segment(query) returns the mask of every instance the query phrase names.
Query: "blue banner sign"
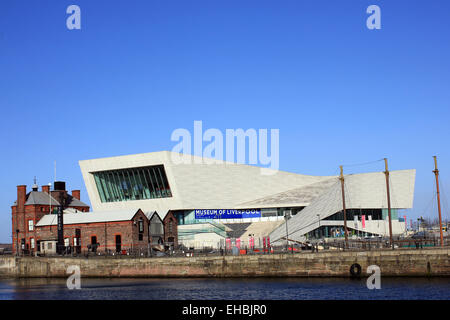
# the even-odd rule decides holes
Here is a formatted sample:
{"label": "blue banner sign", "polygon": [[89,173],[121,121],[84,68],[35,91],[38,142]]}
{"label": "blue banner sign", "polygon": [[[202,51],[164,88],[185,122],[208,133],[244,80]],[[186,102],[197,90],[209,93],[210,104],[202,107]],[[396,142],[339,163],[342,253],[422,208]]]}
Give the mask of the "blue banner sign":
{"label": "blue banner sign", "polygon": [[195,219],[233,219],[252,218],[256,218],[261,217],[261,209],[195,209]]}

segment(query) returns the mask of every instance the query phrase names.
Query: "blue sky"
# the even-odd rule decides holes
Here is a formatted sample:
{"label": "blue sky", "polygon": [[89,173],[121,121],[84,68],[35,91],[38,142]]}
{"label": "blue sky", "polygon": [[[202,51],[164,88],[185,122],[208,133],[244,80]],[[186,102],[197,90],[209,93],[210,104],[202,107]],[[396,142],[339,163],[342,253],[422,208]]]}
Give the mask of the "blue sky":
{"label": "blue sky", "polygon": [[[57,160],[57,179],[67,181],[68,189],[81,189],[84,202],[88,199],[77,160],[172,149],[171,132],[177,128],[193,129],[193,120],[202,120],[204,128],[265,128],[280,129],[280,169],[304,174],[321,175],[338,174],[338,165],[366,162],[388,157],[391,170],[417,168],[414,208],[408,214],[408,218],[437,215],[430,205],[434,190],[433,155],[437,155],[446,199],[450,197],[449,117],[450,113],[450,3],[446,1],[304,1],[232,0],[134,1],[66,0],[42,1],[2,0],[0,4],[0,119],[1,146],[0,242],[11,242],[11,207],[16,197],[16,186],[20,184],[31,186],[35,175],[40,185],[53,181],[53,163]],[[381,7],[381,30],[366,29],[366,7],[375,3]],[[66,9],[71,3],[81,7],[81,30],[68,30]],[[369,165],[345,168],[346,173],[383,170],[383,162]]]}

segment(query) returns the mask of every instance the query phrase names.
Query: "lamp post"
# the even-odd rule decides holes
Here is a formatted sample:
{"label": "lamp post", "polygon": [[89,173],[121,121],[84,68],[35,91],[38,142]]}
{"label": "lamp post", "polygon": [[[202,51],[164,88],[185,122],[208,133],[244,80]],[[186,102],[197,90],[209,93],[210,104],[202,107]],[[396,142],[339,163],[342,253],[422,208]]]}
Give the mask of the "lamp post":
{"label": "lamp post", "polygon": [[320,227],[320,214],[316,214],[316,215],[318,218],[318,237],[321,238]]}
{"label": "lamp post", "polygon": [[288,252],[289,248],[288,231],[288,220],[290,219],[291,215],[291,214],[290,210],[285,210],[284,213],[285,213],[284,218],[285,218],[286,230],[286,252]]}
{"label": "lamp post", "polygon": [[51,191],[50,193],[51,187],[51,183],[48,183],[49,189],[49,214],[51,214]]}
{"label": "lamp post", "polygon": [[19,248],[19,231],[21,230],[17,229],[16,230],[16,241],[17,239],[16,243],[17,241],[16,248],[16,256],[19,256],[20,255]]}

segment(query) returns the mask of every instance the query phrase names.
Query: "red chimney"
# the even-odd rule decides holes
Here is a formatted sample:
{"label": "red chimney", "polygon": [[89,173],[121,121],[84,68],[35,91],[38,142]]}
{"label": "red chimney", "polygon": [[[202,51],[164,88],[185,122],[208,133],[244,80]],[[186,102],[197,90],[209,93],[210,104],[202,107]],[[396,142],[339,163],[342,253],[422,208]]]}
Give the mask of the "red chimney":
{"label": "red chimney", "polygon": [[80,190],[73,190],[72,193],[72,197],[77,199],[80,200]]}
{"label": "red chimney", "polygon": [[19,212],[23,212],[25,203],[26,201],[26,185],[21,185],[17,186],[17,211]]}
{"label": "red chimney", "polygon": [[42,188],[42,192],[49,193],[50,191],[50,186],[48,185],[43,185]]}

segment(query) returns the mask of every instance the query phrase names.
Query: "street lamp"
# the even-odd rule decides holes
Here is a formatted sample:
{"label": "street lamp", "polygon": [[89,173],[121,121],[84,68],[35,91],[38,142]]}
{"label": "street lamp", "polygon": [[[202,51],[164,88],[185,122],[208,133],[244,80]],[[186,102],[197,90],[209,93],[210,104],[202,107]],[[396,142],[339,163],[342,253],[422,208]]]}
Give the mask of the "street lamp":
{"label": "street lamp", "polygon": [[424,221],[423,217],[420,217],[416,220],[418,220],[418,232],[420,232],[420,222],[423,222]]}
{"label": "street lamp", "polygon": [[51,211],[51,193],[50,191],[51,187],[51,183],[48,183],[49,189],[49,214],[53,213]]}
{"label": "street lamp", "polygon": [[318,235],[320,239],[320,214],[316,214],[316,215],[318,218]]}
{"label": "street lamp", "polygon": [[16,241],[17,239],[16,243],[17,241],[16,250],[16,255],[18,256],[20,255],[19,248],[19,231],[21,230],[17,229],[16,230]]}

